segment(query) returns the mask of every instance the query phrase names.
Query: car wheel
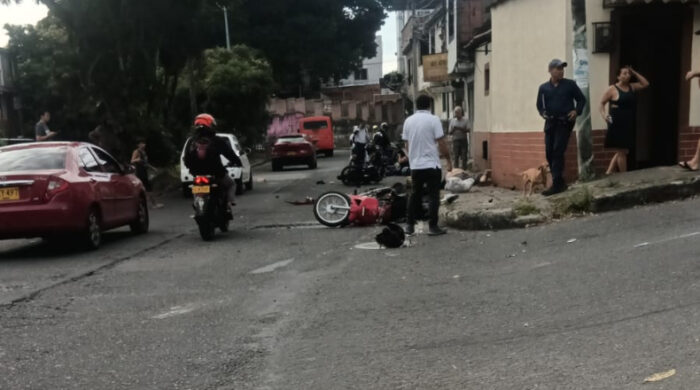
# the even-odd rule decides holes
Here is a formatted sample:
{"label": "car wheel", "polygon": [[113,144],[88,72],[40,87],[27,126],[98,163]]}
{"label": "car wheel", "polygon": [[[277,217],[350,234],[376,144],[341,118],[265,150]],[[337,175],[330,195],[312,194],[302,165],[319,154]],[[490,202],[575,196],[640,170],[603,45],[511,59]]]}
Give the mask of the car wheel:
{"label": "car wheel", "polygon": [[245,186],[247,191],[251,191],[253,190],[254,182],[253,173],[251,170],[249,177],[249,179]]}
{"label": "car wheel", "polygon": [[271,165],[272,165],[272,170],[275,171],[281,171],[283,167],[281,163],[277,161],[273,161]]}
{"label": "car wheel", "polygon": [[309,162],[308,167],[309,165],[309,169],[316,169],[317,167],[317,162],[314,158],[313,160]]}
{"label": "car wheel", "polygon": [[334,150],[329,150],[331,151],[326,151],[325,154],[326,157],[330,157],[329,158],[334,156]]}
{"label": "car wheel", "polygon": [[149,228],[149,214],[147,201],[145,197],[142,197],[139,202],[138,210],[137,219],[130,224],[130,228],[131,232],[137,235],[144,234],[148,232]]}
{"label": "car wheel", "polygon": [[245,188],[243,183],[242,178],[236,180],[236,185],[235,194],[238,195],[242,195],[244,192]]}
{"label": "car wheel", "polygon": [[102,243],[102,228],[101,224],[100,215],[97,209],[93,206],[88,213],[86,229],[83,234],[84,235],[83,240],[85,245],[87,249],[94,250],[99,248]]}

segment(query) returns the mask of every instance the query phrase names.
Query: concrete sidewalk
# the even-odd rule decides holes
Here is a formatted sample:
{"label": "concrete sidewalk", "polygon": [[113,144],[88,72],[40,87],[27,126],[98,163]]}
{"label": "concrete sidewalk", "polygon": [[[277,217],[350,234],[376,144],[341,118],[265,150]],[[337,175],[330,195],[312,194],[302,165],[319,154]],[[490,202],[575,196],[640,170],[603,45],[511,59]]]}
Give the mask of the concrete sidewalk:
{"label": "concrete sidewalk", "polygon": [[528,198],[523,197],[522,192],[495,187],[474,187],[469,193],[463,194],[451,204],[441,206],[441,220],[452,228],[467,230],[489,230],[527,227],[559,219],[594,213],[599,213],[624,209],[642,205],[688,198],[700,194],[700,172],[691,172],[676,166],[646,169],[619,174],[585,183],[575,183],[564,193],[548,198],[535,194]]}

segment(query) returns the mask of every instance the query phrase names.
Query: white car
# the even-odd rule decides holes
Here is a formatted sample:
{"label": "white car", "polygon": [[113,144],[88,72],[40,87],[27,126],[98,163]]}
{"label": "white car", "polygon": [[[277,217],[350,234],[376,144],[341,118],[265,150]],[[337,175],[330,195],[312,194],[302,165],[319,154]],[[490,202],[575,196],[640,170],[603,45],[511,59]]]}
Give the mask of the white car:
{"label": "white car", "polygon": [[[224,133],[217,133],[217,136],[226,140],[232,147],[234,151],[242,161],[242,167],[226,167],[230,176],[236,183],[236,194],[241,195],[245,190],[249,191],[253,189],[253,175],[250,163],[247,154],[251,153],[249,148],[243,149],[235,135]],[[184,156],[191,139],[188,138],[182,151],[181,156],[181,161],[180,166],[182,187],[183,195],[187,197],[191,196],[191,191],[190,187],[194,179],[184,164]],[[222,156],[221,158],[224,166],[228,165],[229,161]]]}

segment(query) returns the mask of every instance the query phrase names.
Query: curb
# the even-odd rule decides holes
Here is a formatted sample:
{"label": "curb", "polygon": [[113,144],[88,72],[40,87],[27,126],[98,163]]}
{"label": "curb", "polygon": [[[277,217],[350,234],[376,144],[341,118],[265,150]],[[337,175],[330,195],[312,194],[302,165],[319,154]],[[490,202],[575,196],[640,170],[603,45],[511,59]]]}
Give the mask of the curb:
{"label": "curb", "polygon": [[500,230],[525,228],[550,222],[555,218],[576,217],[591,213],[601,213],[625,210],[635,207],[691,198],[700,194],[700,176],[689,180],[682,180],[613,191],[608,191],[599,187],[583,185],[573,187],[564,194],[550,198],[551,209],[542,211],[538,214],[518,216],[513,208],[471,211],[467,210],[451,210],[443,207],[440,211],[440,218],[449,227],[460,230]]}

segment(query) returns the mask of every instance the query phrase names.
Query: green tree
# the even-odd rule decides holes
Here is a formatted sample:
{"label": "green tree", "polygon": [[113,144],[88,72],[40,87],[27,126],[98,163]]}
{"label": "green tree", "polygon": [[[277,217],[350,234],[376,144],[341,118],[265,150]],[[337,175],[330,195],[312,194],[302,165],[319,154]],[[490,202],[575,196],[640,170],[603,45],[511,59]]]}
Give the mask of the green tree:
{"label": "green tree", "polygon": [[370,58],[376,55],[375,35],[381,26],[386,15],[381,3],[376,0],[264,0],[243,0],[238,11],[243,13],[243,23],[237,26],[237,37],[250,46],[262,51],[269,60],[273,68],[279,95],[291,95],[304,94],[317,91],[322,79],[340,79],[361,66],[363,58]]}
{"label": "green tree", "polygon": [[235,130],[236,134],[240,136],[243,143],[250,145],[263,140],[266,130],[265,126],[269,118],[266,107],[268,100],[273,91],[274,84],[271,67],[265,59],[257,52],[243,45],[235,45],[230,51],[223,49],[212,49],[205,52],[205,66],[203,88],[205,96],[204,109],[216,117],[220,128],[224,130]]}

